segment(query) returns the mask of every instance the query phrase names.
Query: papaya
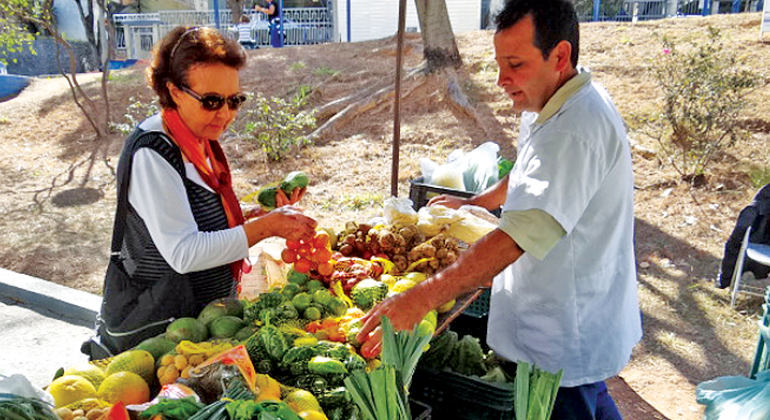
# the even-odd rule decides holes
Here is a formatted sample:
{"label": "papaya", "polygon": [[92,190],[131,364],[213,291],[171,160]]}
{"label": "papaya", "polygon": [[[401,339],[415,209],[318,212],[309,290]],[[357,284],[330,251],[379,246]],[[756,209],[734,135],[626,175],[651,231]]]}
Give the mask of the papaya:
{"label": "papaya", "polygon": [[308,186],[309,182],[309,178],[304,172],[300,171],[292,171],[285,176],[280,185],[280,188],[289,196],[295,188],[304,188]]}
{"label": "papaya", "polygon": [[226,315],[214,319],[208,325],[210,336],[213,338],[232,338],[239,330],[245,326],[244,320],[235,316]]}
{"label": "papaya", "polygon": [[196,343],[206,340],[208,337],[208,330],[206,326],[195,318],[188,317],[184,317],[176,320],[169,324],[165,334],[166,338],[177,343],[186,340]]}
{"label": "papaya", "polygon": [[225,297],[214,300],[205,306],[196,319],[207,326],[215,319],[224,316],[233,316],[241,318],[243,317],[243,305],[240,300],[234,297]]}
{"label": "papaya", "polygon": [[149,338],[139,343],[134,349],[144,350],[150,353],[156,361],[162,357],[162,356],[175,348],[176,343],[166,338],[162,335]]}
{"label": "papaya", "polygon": [[258,195],[258,201],[262,206],[266,208],[271,209],[276,207],[276,196],[278,188],[274,186],[272,187],[268,187],[261,190]]}

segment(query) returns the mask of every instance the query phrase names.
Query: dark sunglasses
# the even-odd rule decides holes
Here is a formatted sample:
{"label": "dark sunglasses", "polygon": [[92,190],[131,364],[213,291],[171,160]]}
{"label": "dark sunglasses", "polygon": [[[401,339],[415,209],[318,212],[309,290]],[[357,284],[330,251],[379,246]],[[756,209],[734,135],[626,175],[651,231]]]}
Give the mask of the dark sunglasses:
{"label": "dark sunglasses", "polygon": [[201,103],[202,107],[206,110],[211,111],[217,111],[223,107],[226,102],[230,110],[236,110],[247,100],[247,96],[242,93],[235,94],[226,98],[220,95],[214,93],[210,93],[203,96],[200,95],[185,86],[179,86],[180,89]]}

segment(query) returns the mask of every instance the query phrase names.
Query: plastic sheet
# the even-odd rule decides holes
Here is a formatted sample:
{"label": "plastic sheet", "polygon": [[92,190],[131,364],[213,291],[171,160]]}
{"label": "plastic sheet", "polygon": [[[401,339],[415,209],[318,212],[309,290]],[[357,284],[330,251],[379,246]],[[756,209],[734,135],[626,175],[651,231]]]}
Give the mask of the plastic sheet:
{"label": "plastic sheet", "polygon": [[755,380],[744,377],[731,376],[721,377],[701,383],[696,387],[696,401],[706,406],[704,420],[765,420],[770,419],[770,371],[761,371]]}

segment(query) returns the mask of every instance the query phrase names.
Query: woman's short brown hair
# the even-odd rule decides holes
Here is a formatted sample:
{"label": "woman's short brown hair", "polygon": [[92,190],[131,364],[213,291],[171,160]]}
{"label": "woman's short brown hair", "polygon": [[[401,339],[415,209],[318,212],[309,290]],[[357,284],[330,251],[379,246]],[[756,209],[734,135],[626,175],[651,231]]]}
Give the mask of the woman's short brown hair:
{"label": "woman's short brown hair", "polygon": [[246,56],[242,47],[236,40],[223,37],[216,29],[205,27],[177,27],[171,31],[154,47],[151,63],[147,70],[146,75],[151,88],[158,94],[161,107],[166,108],[176,109],[176,105],[171,96],[167,84],[169,82],[177,86],[188,86],[187,76],[190,68],[194,65],[220,63],[239,70],[246,64]]}

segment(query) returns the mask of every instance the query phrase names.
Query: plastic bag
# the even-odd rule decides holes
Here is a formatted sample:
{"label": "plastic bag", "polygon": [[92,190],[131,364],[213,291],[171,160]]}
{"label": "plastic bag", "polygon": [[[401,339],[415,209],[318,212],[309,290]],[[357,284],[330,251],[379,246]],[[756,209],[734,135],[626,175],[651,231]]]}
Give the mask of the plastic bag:
{"label": "plastic bag", "polygon": [[757,374],[757,379],[753,380],[748,378],[735,376],[720,377],[699,384],[696,389],[696,401],[706,406],[704,420],[765,420],[770,418],[770,371],[762,371]]}
{"label": "plastic bag", "polygon": [[500,148],[496,143],[488,142],[477,147],[468,153],[464,153],[460,150],[455,150],[449,155],[445,164],[439,165],[427,158],[419,159],[423,177],[424,183],[463,191],[480,192],[491,186],[499,180],[500,169],[498,165],[498,158],[497,154]]}
{"label": "plastic bag", "polygon": [[463,170],[463,180],[466,191],[479,192],[483,191],[497,182],[499,178],[498,158],[497,154],[500,148],[496,143],[488,142],[479,146],[470,152],[464,155],[458,162]]}
{"label": "plastic bag", "polygon": [[460,215],[460,219],[450,224],[447,234],[468,244],[472,244],[496,228],[498,225],[475,215],[474,212],[480,210],[489,214],[485,209],[474,206],[463,206],[456,212]]}
{"label": "plastic bag", "polygon": [[39,399],[53,406],[54,404],[54,399],[51,394],[33,385],[26,376],[19,374],[13,374],[9,376],[0,375],[0,393],[9,394],[14,394],[22,397]]}
{"label": "plastic bag", "polygon": [[397,226],[403,226],[415,224],[417,222],[418,218],[417,212],[413,209],[413,202],[407,198],[390,197],[384,201],[384,208],[383,212],[387,224]]}

